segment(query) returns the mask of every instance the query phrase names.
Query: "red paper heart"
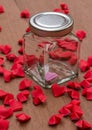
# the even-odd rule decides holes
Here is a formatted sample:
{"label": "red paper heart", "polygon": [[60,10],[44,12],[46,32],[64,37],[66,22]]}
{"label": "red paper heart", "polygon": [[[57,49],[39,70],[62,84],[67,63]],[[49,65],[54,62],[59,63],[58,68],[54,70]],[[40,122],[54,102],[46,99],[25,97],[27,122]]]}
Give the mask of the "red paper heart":
{"label": "red paper heart", "polygon": [[52,92],[55,97],[58,97],[65,94],[66,90],[66,87],[64,86],[60,86],[57,84],[53,84],[51,87]]}

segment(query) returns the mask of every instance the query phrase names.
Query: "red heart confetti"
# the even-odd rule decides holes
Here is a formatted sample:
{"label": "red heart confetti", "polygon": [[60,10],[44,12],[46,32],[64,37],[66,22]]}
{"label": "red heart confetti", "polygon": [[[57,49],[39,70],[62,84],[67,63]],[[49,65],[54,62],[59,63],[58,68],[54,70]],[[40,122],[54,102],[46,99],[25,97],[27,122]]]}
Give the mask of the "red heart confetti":
{"label": "red heart confetti", "polygon": [[3,66],[4,64],[4,58],[2,57],[0,57],[0,66]]}
{"label": "red heart confetti", "polygon": [[12,77],[12,75],[11,71],[4,69],[3,72],[4,81],[6,82],[10,82]]}
{"label": "red heart confetti", "polygon": [[71,81],[67,83],[67,87],[74,89],[80,89],[81,87],[79,83],[75,81]]}
{"label": "red heart confetti", "polygon": [[19,86],[19,90],[22,90],[30,88],[32,84],[32,80],[30,80],[26,78],[25,78],[20,82]]}
{"label": "red heart confetti", "polygon": [[20,17],[23,18],[29,18],[30,16],[30,14],[28,10],[27,9],[23,10],[20,14]]}
{"label": "red heart confetti", "polygon": [[88,56],[88,57],[87,61],[90,66],[92,66],[92,56]]}
{"label": "red heart confetti", "polygon": [[17,63],[14,63],[11,69],[12,77],[24,77],[25,75],[24,70],[22,65]]}
{"label": "red heart confetti", "polygon": [[88,70],[89,68],[90,70],[90,66],[88,62],[84,60],[80,60],[80,62],[79,66],[81,71],[84,72]]}
{"label": "red heart confetti", "polygon": [[14,54],[10,53],[6,55],[6,59],[10,61],[13,61],[18,57]]}
{"label": "red heart confetti", "polygon": [[77,100],[75,99],[71,101],[70,104],[75,105],[81,106],[80,105],[80,100]]}
{"label": "red heart confetti", "polygon": [[7,91],[6,93],[5,91],[0,89],[0,99],[2,99],[7,95]]}
{"label": "red heart confetti", "polygon": [[69,60],[68,61],[71,65],[75,65],[76,64],[78,59],[77,56],[78,55],[73,54]]}
{"label": "red heart confetti", "polygon": [[0,33],[2,31],[2,27],[0,25]]}
{"label": "red heart confetti", "polygon": [[[82,113],[83,113],[80,108],[78,108],[80,105],[80,101],[78,100],[74,100],[76,99],[72,100],[71,102],[64,106],[59,109],[59,113],[61,113],[64,117],[65,115],[65,117],[70,115],[72,112],[76,113],[77,111],[77,114],[79,109],[79,113]],[[79,117],[80,115],[83,116],[81,114],[77,117]]]}
{"label": "red heart confetti", "polygon": [[23,113],[19,113],[15,115],[18,121],[22,122],[26,122],[30,120],[32,118],[26,114],[22,112]]}
{"label": "red heart confetti", "polygon": [[21,45],[25,44],[24,43],[24,39],[22,38],[18,40],[18,44]]}
{"label": "red heart confetti", "polygon": [[1,118],[0,119],[0,130],[8,130],[9,125],[9,121],[5,120]]}
{"label": "red heart confetti", "polygon": [[28,32],[32,31],[31,30],[30,26],[28,27],[27,27],[25,31]]}
{"label": "red heart confetti", "polygon": [[60,114],[55,114],[51,116],[48,122],[48,125],[56,125],[60,123],[62,119],[62,115]]}
{"label": "red heart confetti", "polygon": [[67,4],[63,3],[61,3],[60,6],[60,8],[56,8],[55,7],[54,12],[58,12],[62,13],[67,14],[69,13],[69,9]]}
{"label": "red heart confetti", "polygon": [[21,56],[19,56],[14,60],[14,64],[17,63],[15,64],[19,64],[23,65],[24,63],[24,58],[21,54]]}
{"label": "red heart confetti", "polygon": [[30,93],[28,90],[23,90],[22,93],[27,99]]}
{"label": "red heart confetti", "polygon": [[34,55],[25,55],[25,62],[27,62],[27,65],[30,66],[31,66],[37,63],[38,62],[38,58]]}
{"label": "red heart confetti", "polygon": [[0,45],[0,52],[4,54],[8,54],[11,50],[11,46],[7,45]]}
{"label": "red heart confetti", "polygon": [[78,120],[82,117],[83,113],[83,111],[82,111],[80,106],[79,105],[75,105],[72,107],[72,111],[70,117],[72,121],[74,121]]}
{"label": "red heart confetti", "polygon": [[79,39],[81,42],[86,36],[86,32],[83,30],[77,30],[75,34],[76,34],[76,35]]}
{"label": "red heart confetti", "polygon": [[58,58],[63,60],[67,60],[67,59],[71,58],[71,57],[73,53],[69,51],[67,51],[59,53]]}
{"label": "red heart confetti", "polygon": [[23,46],[19,48],[18,52],[19,54],[23,54],[24,50],[24,47]]}
{"label": "red heart confetti", "polygon": [[0,68],[0,75],[3,75],[4,69],[1,65]]}
{"label": "red heart confetti", "polygon": [[67,14],[69,13],[69,9],[67,4],[65,3],[61,3],[60,6],[64,13]]}
{"label": "red heart confetti", "polygon": [[82,95],[86,97],[87,100],[92,100],[92,87],[88,88],[83,89],[82,94]]}
{"label": "red heart confetti", "polygon": [[60,113],[65,117],[70,115],[71,113],[71,111],[65,106],[59,109],[59,113]]}
{"label": "red heart confetti", "polygon": [[90,87],[91,83],[86,79],[82,81],[81,80],[80,84],[83,88],[87,88]]}
{"label": "red heart confetti", "polygon": [[85,120],[80,120],[76,122],[75,125],[82,130],[87,130],[91,128],[92,128],[92,125]]}
{"label": "red heart confetti", "polygon": [[73,99],[79,99],[80,97],[79,92],[71,89],[67,89],[67,92],[69,96]]}
{"label": "red heart confetti", "polygon": [[13,111],[16,112],[14,111],[18,111],[22,110],[22,103],[14,99],[13,99],[9,101],[9,104]]}
{"label": "red heart confetti", "polygon": [[14,99],[14,95],[10,93],[7,93],[7,94],[4,99],[4,105],[9,105],[10,100]]}
{"label": "red heart confetti", "polygon": [[0,6],[0,14],[5,12],[4,9],[4,8],[1,4]]}
{"label": "red heart confetti", "polygon": [[34,90],[32,90],[31,94],[33,99],[33,103],[36,105],[40,105],[39,104],[47,102],[46,101],[46,97],[43,92],[40,86],[34,86]]}
{"label": "red heart confetti", "polygon": [[78,42],[77,42],[74,40],[66,39],[62,40],[58,39],[56,40],[57,42],[59,47],[72,51],[76,51],[77,50]]}
{"label": "red heart confetti", "polygon": [[91,78],[87,78],[86,80],[90,83],[92,83],[92,76]]}
{"label": "red heart confetti", "polygon": [[84,75],[84,77],[85,79],[92,78],[92,69],[88,70]]}
{"label": "red heart confetti", "polygon": [[66,91],[66,87],[64,86],[60,86],[57,84],[53,84],[51,87],[52,92],[55,97],[58,97],[64,95]]}
{"label": "red heart confetti", "polygon": [[8,118],[13,115],[13,110],[10,108],[5,108],[4,106],[0,106],[0,117],[2,117],[4,119]]}
{"label": "red heart confetti", "polygon": [[17,94],[17,98],[21,103],[22,101],[22,103],[27,101],[27,98],[22,92]]}

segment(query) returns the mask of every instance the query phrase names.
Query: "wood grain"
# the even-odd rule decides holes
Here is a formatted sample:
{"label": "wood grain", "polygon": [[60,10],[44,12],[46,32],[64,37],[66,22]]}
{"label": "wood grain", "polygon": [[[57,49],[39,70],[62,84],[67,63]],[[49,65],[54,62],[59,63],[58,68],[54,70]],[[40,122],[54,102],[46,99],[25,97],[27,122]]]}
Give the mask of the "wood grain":
{"label": "wood grain", "polygon": [[[5,10],[5,14],[0,14],[0,25],[4,29],[0,33],[0,44],[8,44],[12,46],[12,52],[16,54],[19,47],[16,42],[22,37],[25,32],[26,27],[28,27],[28,21],[20,18],[20,12],[24,9],[28,9],[32,15],[39,12],[49,11],[53,11],[54,8],[58,8],[60,3],[61,3],[61,0],[12,0],[0,0],[0,4],[4,6]],[[76,128],[73,122],[71,122],[69,118],[64,118],[61,123],[57,126],[56,127],[52,127],[48,126],[48,120],[51,115],[57,113],[59,108],[64,105],[70,101],[70,99],[67,95],[57,98],[53,97],[52,93],[50,89],[43,89],[43,90],[47,97],[47,103],[43,105],[35,106],[33,105],[31,97],[31,95],[28,101],[28,102],[23,104],[23,111],[27,114],[31,116],[33,118],[27,123],[21,124],[16,120],[15,115],[17,112],[9,119],[10,123],[9,130],[58,130],[76,130]],[[62,0],[62,2],[64,2],[68,4],[70,9],[70,13],[74,19],[75,22],[73,32],[74,32],[79,29],[84,29],[87,33],[87,37],[83,42],[81,45],[81,59],[85,59],[89,56],[87,55],[92,55],[92,18],[91,14],[92,10],[92,0],[75,0],[77,1],[71,0]],[[13,80],[9,83],[5,83],[2,77],[0,77],[0,89],[13,93],[16,98],[16,94],[19,92],[18,88],[19,82],[23,79],[15,79]],[[92,101],[88,102],[84,97],[81,97],[81,105],[84,112],[83,120],[84,119],[85,119],[91,123],[92,123]],[[6,64],[5,67],[10,69],[10,63],[6,61],[5,60]],[[78,80],[82,81],[82,75],[80,72],[80,78],[79,76]],[[3,103],[1,102],[0,102],[1,105]]]}

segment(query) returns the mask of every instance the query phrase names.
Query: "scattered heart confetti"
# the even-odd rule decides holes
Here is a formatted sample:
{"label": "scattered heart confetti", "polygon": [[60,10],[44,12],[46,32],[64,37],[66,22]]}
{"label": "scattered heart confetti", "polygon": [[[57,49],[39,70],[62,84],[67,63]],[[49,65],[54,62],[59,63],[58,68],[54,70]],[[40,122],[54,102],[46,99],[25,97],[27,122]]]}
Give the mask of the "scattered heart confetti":
{"label": "scattered heart confetti", "polygon": [[4,81],[6,82],[10,82],[12,77],[12,75],[11,71],[4,69],[3,72]]}
{"label": "scattered heart confetti", "polygon": [[69,96],[73,99],[79,99],[80,97],[80,96],[79,92],[71,89],[67,89],[67,92]]}
{"label": "scattered heart confetti", "polygon": [[24,58],[22,54],[21,56],[19,56],[14,60],[14,64],[19,64],[23,65],[24,63]]}
{"label": "scattered heart confetti", "polygon": [[88,56],[88,57],[87,61],[90,66],[92,66],[92,56]]}
{"label": "scattered heart confetti", "polygon": [[76,64],[78,59],[77,56],[78,55],[73,54],[69,60],[68,61],[71,65],[75,65]]}
{"label": "scattered heart confetti", "polygon": [[87,88],[90,87],[91,83],[86,79],[82,81],[81,80],[80,84],[83,88]]}
{"label": "scattered heart confetti", "polygon": [[28,26],[25,31],[28,32],[32,31],[31,30],[30,26],[29,28]]}
{"label": "scattered heart confetti", "polygon": [[67,83],[67,87],[74,89],[80,89],[81,87],[79,83],[75,81],[71,81]]}
{"label": "scattered heart confetti", "polygon": [[7,45],[0,45],[0,52],[2,52],[4,54],[8,54],[11,50],[11,46]]}
{"label": "scattered heart confetti", "polygon": [[0,33],[2,31],[2,27],[0,25]]}
{"label": "scattered heart confetti", "polygon": [[66,90],[66,87],[64,86],[60,86],[57,84],[53,84],[51,87],[52,92],[55,97],[58,97],[65,94]]}
{"label": "scattered heart confetti", "polygon": [[92,69],[88,70],[84,75],[84,78],[87,79],[88,78],[92,78]]}
{"label": "scattered heart confetti", "polygon": [[70,39],[66,39],[62,40],[58,39],[56,40],[57,42],[59,47],[66,49],[66,50],[75,51],[77,50],[78,42],[75,41]]}
{"label": "scattered heart confetti", "polygon": [[30,16],[30,14],[28,10],[27,9],[23,10],[20,14],[20,17],[23,18],[29,18]]}
{"label": "scattered heart confetti", "polygon": [[10,53],[6,55],[6,59],[10,61],[13,61],[18,57],[14,54]]}
{"label": "scattered heart confetti", "polygon": [[75,125],[79,128],[81,128],[81,130],[87,130],[91,128],[92,128],[92,125],[85,120],[80,120],[76,122]]}
{"label": "scattered heart confetti", "polygon": [[10,108],[5,108],[4,106],[0,106],[0,117],[2,117],[4,119],[8,118],[13,115],[13,110]]}
{"label": "scattered heart confetti", "polygon": [[71,113],[71,111],[65,106],[59,109],[59,113],[60,113],[65,117],[70,115]]}
{"label": "scattered heart confetti", "polygon": [[24,113],[19,113],[15,115],[18,121],[22,122],[26,122],[30,120],[32,118]]}
{"label": "scattered heart confetti", "polygon": [[70,117],[72,121],[75,121],[81,119],[82,115],[83,115],[83,111],[81,109],[80,105],[75,105],[72,107],[72,111]]}
{"label": "scattered heart confetti", "polygon": [[7,120],[3,120],[5,119],[0,118],[0,130],[8,130],[9,125],[9,121]]}
{"label": "scattered heart confetti", "polygon": [[17,98],[21,103],[22,101],[22,103],[27,101],[27,98],[22,92],[17,94]]}
{"label": "scattered heart confetti", "polygon": [[25,44],[24,43],[24,39],[22,38],[18,40],[18,44],[21,45]]}
{"label": "scattered heart confetti", "polygon": [[13,99],[9,101],[9,104],[13,111],[16,112],[14,111],[18,111],[22,110],[22,103],[14,99]]}
{"label": "scattered heart confetti", "polygon": [[5,91],[0,89],[0,99],[2,99],[7,95],[7,91],[6,93]]}
{"label": "scattered heart confetti", "polygon": [[19,90],[22,90],[30,88],[32,84],[32,80],[30,80],[26,78],[25,78],[20,82],[19,86]]}
{"label": "scattered heart confetti", "polygon": [[4,8],[1,4],[0,6],[0,14],[5,12],[4,9]]}
{"label": "scattered heart confetti", "polygon": [[76,35],[79,39],[81,42],[86,36],[86,32],[83,30],[77,30],[75,34],[76,34]]}
{"label": "scattered heart confetti", "polygon": [[0,57],[0,66],[3,66],[4,64],[4,58],[2,57]]}
{"label": "scattered heart confetti", "polygon": [[81,59],[80,62],[79,66],[81,71],[84,72],[90,69],[90,66],[88,62],[84,60]]}
{"label": "scattered heart confetti", "polygon": [[1,65],[0,68],[0,75],[3,75],[4,69]]}
{"label": "scattered heart confetti", "polygon": [[62,115],[60,114],[54,114],[56,115],[52,115],[49,120],[48,123],[48,125],[57,125],[61,122],[62,118]]}
{"label": "scattered heart confetti", "polygon": [[34,86],[34,89],[31,93],[33,99],[33,103],[36,105],[38,105],[42,103],[45,103],[46,101],[46,96],[45,96],[43,91],[42,90],[40,86]]}
{"label": "scattered heart confetti", "polygon": [[60,8],[56,8],[52,11],[57,12],[58,12],[62,13],[67,14],[69,13],[69,9],[67,4],[63,3],[61,3],[60,6]]}
{"label": "scattered heart confetti", "polygon": [[23,54],[24,50],[24,47],[23,46],[19,48],[18,52],[19,54]]}
{"label": "scattered heart confetti", "polygon": [[4,105],[9,105],[10,100],[14,99],[14,95],[10,93],[7,93],[7,94],[4,99]]}
{"label": "scattered heart confetti", "polygon": [[92,100],[92,87],[88,88],[86,88],[82,90],[82,95],[86,97],[87,100]]}
{"label": "scattered heart confetti", "polygon": [[[24,70],[22,65],[17,63],[15,63],[12,65],[11,72],[13,77],[24,77],[25,75]],[[16,59],[15,58],[15,60],[16,60]]]}

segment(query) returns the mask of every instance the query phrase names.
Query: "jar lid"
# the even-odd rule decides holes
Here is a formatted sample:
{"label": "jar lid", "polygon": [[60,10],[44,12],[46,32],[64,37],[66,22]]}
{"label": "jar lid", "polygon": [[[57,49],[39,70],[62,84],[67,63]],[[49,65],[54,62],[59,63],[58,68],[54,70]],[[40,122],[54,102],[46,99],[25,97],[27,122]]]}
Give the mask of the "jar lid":
{"label": "jar lid", "polygon": [[49,37],[53,36],[55,37],[59,36],[63,36],[67,34],[72,31],[73,25],[73,19],[68,15],[62,13],[54,12],[42,12],[44,13],[39,13],[35,15],[30,18],[29,23],[31,27],[31,31],[37,35],[47,37],[47,36]]}

